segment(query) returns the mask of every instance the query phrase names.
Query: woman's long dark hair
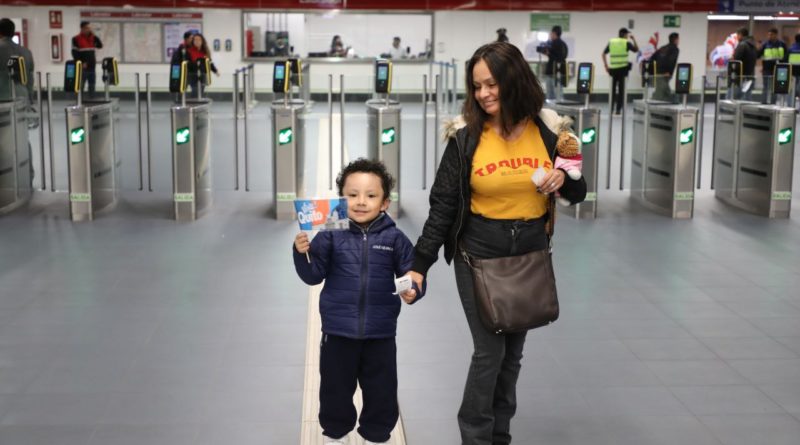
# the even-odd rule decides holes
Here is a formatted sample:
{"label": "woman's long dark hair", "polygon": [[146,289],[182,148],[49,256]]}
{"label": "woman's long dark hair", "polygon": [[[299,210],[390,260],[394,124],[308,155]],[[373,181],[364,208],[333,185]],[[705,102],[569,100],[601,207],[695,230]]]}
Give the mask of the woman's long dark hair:
{"label": "woman's long dark hair", "polygon": [[487,65],[498,86],[500,95],[500,121],[503,133],[510,134],[514,126],[526,118],[534,119],[539,113],[544,103],[545,97],[541,86],[519,49],[513,45],[506,42],[494,42],[479,47],[469,61],[466,70],[466,97],[463,107],[462,113],[471,135],[476,136],[481,133],[485,124],[490,118],[475,98],[475,91],[473,75],[473,70],[478,61],[483,60]]}

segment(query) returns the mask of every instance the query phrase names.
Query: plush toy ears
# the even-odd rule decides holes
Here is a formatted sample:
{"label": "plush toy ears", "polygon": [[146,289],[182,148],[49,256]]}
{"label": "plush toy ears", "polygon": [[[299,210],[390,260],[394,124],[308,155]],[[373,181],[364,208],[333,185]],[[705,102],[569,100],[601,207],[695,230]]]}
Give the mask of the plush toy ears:
{"label": "plush toy ears", "polygon": [[559,115],[558,119],[555,124],[555,129],[557,134],[565,131],[570,132],[572,127],[573,122],[574,122],[572,118],[568,116],[563,116]]}

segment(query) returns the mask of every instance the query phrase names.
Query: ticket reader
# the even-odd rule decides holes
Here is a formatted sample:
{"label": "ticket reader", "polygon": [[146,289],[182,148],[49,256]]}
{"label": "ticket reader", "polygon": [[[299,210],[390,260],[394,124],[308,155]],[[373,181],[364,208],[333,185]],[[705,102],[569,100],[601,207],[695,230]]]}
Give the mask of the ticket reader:
{"label": "ticket reader", "polygon": [[209,58],[203,57],[196,60],[196,71],[197,75],[196,84],[191,86],[196,89],[197,97],[198,100],[202,98],[202,94],[205,86],[209,86],[212,84],[211,67],[211,62]]}
{"label": "ticket reader", "polygon": [[16,84],[25,85],[28,81],[24,57],[13,56],[8,59],[7,67],[9,75],[11,96],[10,100],[0,100],[0,214],[4,214],[13,210],[26,203],[33,194],[32,176],[31,153],[28,137],[28,127],[25,115],[28,106],[27,97],[16,97]]}
{"label": "ticket reader", "polygon": [[578,67],[576,92],[585,99],[579,102],[563,101],[545,104],[545,106],[554,110],[560,115],[570,117],[573,121],[572,130],[581,140],[581,153],[583,158],[582,173],[587,185],[587,192],[585,200],[581,203],[569,207],[561,206],[557,207],[560,212],[578,219],[594,219],[597,215],[597,195],[600,119],[600,108],[589,108],[589,97],[593,90],[594,66],[590,63],[580,63]]}
{"label": "ticket reader", "polygon": [[787,64],[777,64],[773,76],[773,90],[779,97],[778,105],[769,105],[740,101],[721,101],[715,127],[719,129],[715,135],[714,182],[715,196],[728,204],[746,211],[771,218],[790,218],[794,153],[795,109],[783,106],[786,94],[791,94],[791,67]]}
{"label": "ticket reader", "polygon": [[178,221],[192,221],[205,214],[212,204],[212,180],[210,144],[211,121],[210,116],[211,101],[207,99],[186,99],[187,75],[188,63],[184,61],[170,66],[170,92],[179,94],[182,102],[171,107],[172,170],[173,176],[173,218]]}
{"label": "ticket reader", "polygon": [[675,81],[676,93],[684,96],[683,104],[677,105],[656,101],[639,100],[634,102],[633,139],[631,174],[631,194],[632,198],[650,209],[676,219],[689,219],[693,217],[694,203],[694,187],[697,144],[697,130],[698,108],[685,106],[686,97],[691,87],[691,77],[692,69],[690,64],[679,64]]}
{"label": "ticket reader", "polygon": [[307,104],[304,100],[292,98],[291,86],[293,82],[299,86],[302,82],[300,61],[276,61],[273,68],[273,93],[279,98],[271,103],[272,127],[273,166],[274,218],[281,220],[290,220],[296,217],[293,199],[306,197],[305,176],[305,158],[304,147]]}
{"label": "ticket reader", "polygon": [[375,64],[375,91],[380,98],[367,100],[367,155],[370,159],[382,161],[390,175],[396,180],[395,185],[390,194],[391,202],[388,211],[394,218],[400,216],[400,199],[399,195],[401,176],[400,164],[401,160],[401,113],[402,109],[400,103],[389,99],[389,94],[392,88],[393,67],[391,61],[379,59]]}
{"label": "ticket reader", "polygon": [[64,91],[74,91],[77,95],[77,104],[65,108],[66,118],[66,133],[68,157],[69,201],[70,216],[73,221],[94,220],[95,213],[114,208],[117,202],[120,183],[121,162],[116,149],[116,130],[118,119],[119,99],[109,97],[109,86],[118,84],[119,78],[116,60],[112,58],[103,59],[102,67],[106,93],[104,98],[83,100],[81,95],[82,65],[81,61],[69,61],[65,63]]}

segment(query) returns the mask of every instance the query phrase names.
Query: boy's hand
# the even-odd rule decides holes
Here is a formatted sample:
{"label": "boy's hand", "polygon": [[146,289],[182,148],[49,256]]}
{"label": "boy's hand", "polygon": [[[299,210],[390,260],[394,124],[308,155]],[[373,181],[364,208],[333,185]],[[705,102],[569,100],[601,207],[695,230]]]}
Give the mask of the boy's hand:
{"label": "boy's hand", "polygon": [[294,244],[296,249],[299,253],[304,254],[308,252],[310,248],[310,242],[307,233],[301,232],[296,236]]}
{"label": "boy's hand", "polygon": [[409,290],[401,293],[400,296],[402,299],[406,304],[412,304],[416,299],[417,295],[416,290],[412,289]]}

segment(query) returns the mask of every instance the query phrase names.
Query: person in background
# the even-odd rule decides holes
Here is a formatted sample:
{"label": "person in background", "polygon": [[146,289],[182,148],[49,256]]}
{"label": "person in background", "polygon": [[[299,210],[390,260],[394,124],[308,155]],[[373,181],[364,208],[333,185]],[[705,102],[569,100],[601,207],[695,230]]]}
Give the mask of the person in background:
{"label": "person in background", "polygon": [[332,39],[329,54],[330,57],[347,57],[347,51],[340,36],[336,34]]}
{"label": "person in background", "polygon": [[788,62],[792,65],[791,69],[794,80],[795,87],[794,98],[794,105],[799,97],[800,99],[800,32],[794,36],[794,42],[788,50]]}
{"label": "person in background", "polygon": [[83,91],[84,86],[88,84],[88,91],[89,95],[94,95],[96,82],[96,50],[103,48],[102,42],[93,32],[91,25],[87,20],[80,23],[80,33],[72,38],[72,56],[74,60],[81,60],[83,69],[81,91]]}
{"label": "person in background", "polygon": [[544,47],[544,53],[549,57],[545,69],[545,76],[547,95],[547,100],[563,101],[563,87],[565,87],[567,82],[567,62],[568,48],[565,42],[561,38],[562,28],[557,25],[551,28],[549,44]]}
{"label": "person in background", "polygon": [[[197,64],[198,60],[206,57],[211,62],[211,52],[203,35],[198,33],[192,36],[192,42],[187,51],[189,57],[188,64],[188,83],[193,95],[197,94],[198,81],[200,73]],[[219,77],[219,73],[216,67],[212,62],[210,66],[212,72]],[[204,87],[208,81],[200,83],[200,95],[203,95]]]}
{"label": "person in background", "polygon": [[183,61],[189,62],[188,49],[192,44],[193,37],[196,33],[196,31],[190,31],[186,31],[183,35],[183,41],[175,50],[172,54],[170,64],[173,65],[179,64]]}
{"label": "person in background", "polygon": [[32,54],[28,49],[14,42],[13,37],[15,33],[15,25],[13,21],[7,18],[2,18],[0,21],[0,100],[10,100],[12,97],[12,84],[7,67],[8,60],[13,56],[21,56],[25,61],[28,82],[25,86],[18,84],[13,85],[16,98],[26,98],[30,107],[34,102],[34,62]]}
{"label": "person in background", "polygon": [[677,64],[677,60],[679,55],[679,34],[674,32],[669,35],[669,43],[658,49],[651,57],[651,61],[656,61],[655,93],[654,91],[653,99],[664,101],[672,102],[674,98],[670,86],[670,82]]}
{"label": "person in background", "polygon": [[495,32],[497,33],[497,37],[496,41],[499,42],[508,42],[509,40],[508,35],[507,37],[507,32],[506,28],[500,28]]}
{"label": "person in background", "polygon": [[287,43],[287,38],[282,36],[277,38],[274,46],[270,48],[269,53],[270,57],[284,57],[290,55],[290,49]]}
{"label": "person in background", "polygon": [[[754,40],[747,28],[743,27],[737,30],[738,44],[733,55],[732,60],[737,60],[742,62],[742,75],[741,84],[733,99],[738,99],[751,100],[754,80],[755,67],[758,56],[758,51]],[[733,92],[731,88],[728,92]]]}
{"label": "person in background", "polygon": [[624,105],[625,91],[625,81],[631,68],[631,64],[628,60],[628,52],[636,53],[639,49],[635,37],[624,27],[619,30],[617,38],[610,39],[602,54],[602,57],[606,72],[612,77],[612,109],[615,115],[620,115]]}
{"label": "person in background", "polygon": [[396,60],[400,59],[404,59],[408,57],[407,50],[401,47],[401,37],[397,36],[393,38],[393,42],[388,54],[389,54],[390,58]]}
{"label": "person in background", "polygon": [[778,39],[778,30],[772,27],[768,32],[768,39],[762,44],[757,56],[762,59],[763,99],[765,103],[770,104],[774,103],[774,95],[772,92],[772,82],[776,63],[787,61],[788,54],[786,49],[786,45],[782,40]]}

